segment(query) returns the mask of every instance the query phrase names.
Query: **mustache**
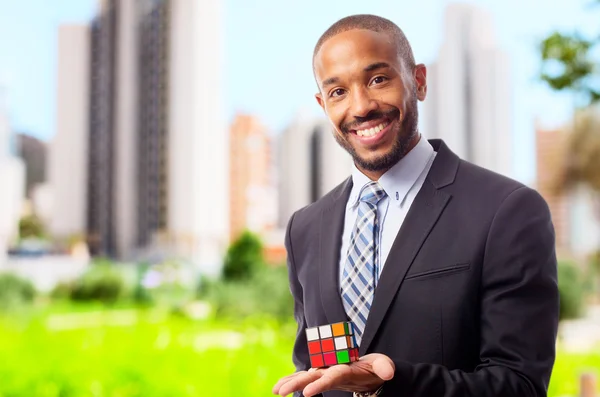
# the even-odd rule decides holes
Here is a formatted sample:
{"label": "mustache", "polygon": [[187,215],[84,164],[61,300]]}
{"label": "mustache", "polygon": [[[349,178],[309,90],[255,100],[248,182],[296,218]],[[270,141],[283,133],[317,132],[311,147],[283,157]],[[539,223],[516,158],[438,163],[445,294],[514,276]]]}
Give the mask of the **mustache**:
{"label": "mustache", "polygon": [[389,119],[393,119],[399,116],[399,109],[393,109],[385,112],[377,111],[373,111],[369,113],[364,117],[357,117],[352,121],[341,125],[341,128],[344,133],[347,133],[351,130],[356,130],[358,126],[363,123],[384,118]]}

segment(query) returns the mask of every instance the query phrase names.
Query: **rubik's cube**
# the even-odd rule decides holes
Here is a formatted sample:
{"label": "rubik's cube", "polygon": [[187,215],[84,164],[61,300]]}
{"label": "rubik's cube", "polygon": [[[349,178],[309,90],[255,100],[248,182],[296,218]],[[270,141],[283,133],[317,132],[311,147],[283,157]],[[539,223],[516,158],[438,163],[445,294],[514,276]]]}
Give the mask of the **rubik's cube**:
{"label": "rubik's cube", "polygon": [[358,361],[358,347],[355,340],[353,326],[351,322],[343,322],[339,323],[331,324],[306,329],[306,333],[309,353],[312,368],[321,368]]}

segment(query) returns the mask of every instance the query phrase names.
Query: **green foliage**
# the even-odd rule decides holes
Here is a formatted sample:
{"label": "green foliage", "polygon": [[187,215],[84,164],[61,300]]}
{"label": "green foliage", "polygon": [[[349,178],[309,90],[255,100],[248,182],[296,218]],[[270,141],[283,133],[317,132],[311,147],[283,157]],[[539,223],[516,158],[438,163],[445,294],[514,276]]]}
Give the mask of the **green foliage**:
{"label": "green foliage", "polygon": [[573,92],[579,100],[583,108],[600,101],[600,86],[596,83],[600,75],[598,67],[599,60],[593,58],[594,50],[600,43],[600,37],[593,39],[586,39],[577,32],[569,33],[554,32],[541,41],[539,50],[542,62],[541,80],[547,83],[552,90]]}
{"label": "green foliage", "polygon": [[558,280],[560,295],[560,311],[559,316],[560,320],[571,319],[581,316],[584,303],[584,281],[581,270],[575,265],[569,262],[559,262],[558,267]]}
{"label": "green foliage", "polygon": [[125,281],[122,275],[115,266],[106,262],[100,262],[93,265],[77,280],[72,285],[69,296],[73,301],[98,301],[107,304],[112,304],[125,295]]}
{"label": "green foliage", "polygon": [[0,310],[8,310],[18,308],[25,304],[32,302],[36,295],[36,291],[32,283],[12,273],[0,273]]}
{"label": "green foliage", "polygon": [[203,297],[207,299],[213,306],[215,313],[218,317],[236,320],[241,320],[253,315],[266,315],[284,322],[293,318],[293,299],[290,292],[286,266],[266,267],[257,272],[251,279],[243,281],[219,281],[206,284]]}
{"label": "green foliage", "polygon": [[35,238],[39,238],[41,239],[46,237],[46,231],[42,221],[38,217],[34,215],[29,215],[20,219],[19,224],[19,234],[21,239]]}
{"label": "green foliage", "polygon": [[[176,396],[186,397],[223,396],[239,396],[256,397],[269,395],[272,387],[279,378],[292,372],[291,352],[294,330],[271,323],[240,324],[236,326],[216,323],[199,323],[150,311],[134,311],[131,315],[132,323],[123,325],[109,323],[89,325],[89,317],[94,313],[51,313],[23,324],[0,320],[0,396],[21,397],[78,397],[83,396],[106,397],[153,397]],[[100,314],[107,319],[124,317],[122,311],[105,310]],[[57,323],[61,328],[54,328]]]}
{"label": "green foliage", "polygon": [[223,278],[227,281],[235,281],[248,280],[264,266],[263,247],[262,243],[259,237],[248,231],[244,231],[237,240],[232,243],[228,250],[224,261],[223,274]]}

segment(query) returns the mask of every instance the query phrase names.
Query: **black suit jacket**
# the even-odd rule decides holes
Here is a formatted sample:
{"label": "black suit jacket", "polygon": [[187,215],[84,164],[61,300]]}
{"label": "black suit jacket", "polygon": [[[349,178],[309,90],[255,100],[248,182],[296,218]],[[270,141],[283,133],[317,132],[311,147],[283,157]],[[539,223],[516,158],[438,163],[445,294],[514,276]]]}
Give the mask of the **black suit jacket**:
{"label": "black suit jacket", "polygon": [[[360,346],[360,355],[376,352],[386,354],[395,362],[396,370],[394,379],[385,383],[382,396],[419,396],[426,397],[483,396],[506,397],[545,396],[555,357],[559,302],[554,232],[547,204],[537,192],[517,182],[459,159],[441,140],[430,140],[438,156],[414,201],[394,242],[382,272]],[[295,300],[294,314],[299,327],[292,357],[298,371],[310,368],[304,328],[348,320],[340,297],[339,274],[340,250],[346,204],[353,183],[350,178],[318,201],[296,212],[289,221],[286,236],[291,291]],[[324,393],[326,397],[346,397],[352,393],[332,391]]]}

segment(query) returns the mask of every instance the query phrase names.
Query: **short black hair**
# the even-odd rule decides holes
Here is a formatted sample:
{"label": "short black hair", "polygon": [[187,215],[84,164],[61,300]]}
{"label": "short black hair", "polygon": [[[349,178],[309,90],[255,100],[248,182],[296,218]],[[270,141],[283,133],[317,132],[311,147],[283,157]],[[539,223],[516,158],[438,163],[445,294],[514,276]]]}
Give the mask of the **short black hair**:
{"label": "short black hair", "polygon": [[389,34],[395,40],[398,50],[398,54],[404,62],[406,67],[410,70],[414,69],[415,65],[415,60],[411,46],[403,31],[393,22],[385,18],[379,16],[367,14],[359,14],[346,17],[341,19],[336,22],[325,31],[319,39],[314,49],[313,56],[313,61],[321,47],[327,40],[340,33],[352,30],[360,29]]}

